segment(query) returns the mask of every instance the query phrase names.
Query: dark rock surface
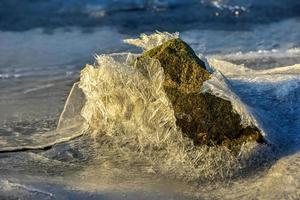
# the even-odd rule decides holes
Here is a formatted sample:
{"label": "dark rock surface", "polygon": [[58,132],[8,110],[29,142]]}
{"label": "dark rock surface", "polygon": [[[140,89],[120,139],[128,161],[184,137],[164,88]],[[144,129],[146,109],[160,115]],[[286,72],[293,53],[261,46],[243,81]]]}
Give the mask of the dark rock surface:
{"label": "dark rock surface", "polygon": [[144,53],[139,60],[149,57],[154,58],[159,60],[164,70],[165,76],[164,87],[165,91],[173,106],[175,113],[177,126],[181,128],[182,132],[188,137],[192,139],[196,145],[204,144],[209,145],[224,145],[233,150],[237,148],[246,141],[256,141],[260,143],[264,142],[264,138],[258,128],[254,126],[242,127],[240,115],[234,111],[231,102],[225,100],[207,93],[200,93],[203,82],[210,79],[210,73],[206,70],[204,62],[199,59],[191,48],[186,43],[179,39],[173,39],[159,46]]}

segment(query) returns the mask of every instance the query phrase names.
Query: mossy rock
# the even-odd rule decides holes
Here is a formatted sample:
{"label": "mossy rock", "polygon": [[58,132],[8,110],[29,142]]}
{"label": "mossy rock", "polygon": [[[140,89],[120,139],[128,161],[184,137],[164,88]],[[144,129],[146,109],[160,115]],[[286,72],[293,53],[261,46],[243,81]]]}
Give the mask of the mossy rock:
{"label": "mossy rock", "polygon": [[172,39],[157,47],[146,52],[137,59],[140,60],[150,57],[159,60],[164,70],[165,76],[164,89],[173,106],[176,118],[177,126],[181,128],[183,134],[192,139],[196,145],[206,144],[207,145],[223,145],[233,150],[238,148],[242,144],[247,141],[256,141],[260,143],[264,142],[264,138],[258,128],[253,126],[242,127],[240,115],[234,111],[231,102],[225,100],[207,93],[200,93],[203,82],[210,79],[210,73],[206,70],[205,63],[198,58],[192,49],[186,43],[179,39]]}

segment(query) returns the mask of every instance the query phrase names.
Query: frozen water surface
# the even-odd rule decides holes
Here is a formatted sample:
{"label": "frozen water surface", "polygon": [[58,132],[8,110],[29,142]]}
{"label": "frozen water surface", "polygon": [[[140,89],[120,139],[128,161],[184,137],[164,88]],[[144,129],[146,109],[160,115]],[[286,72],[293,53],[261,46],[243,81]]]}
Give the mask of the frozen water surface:
{"label": "frozen water surface", "polygon": [[[187,1],[173,1],[77,1],[65,1],[59,4],[54,0],[34,6],[28,1],[21,2],[18,6],[30,8],[21,12],[7,12],[7,8],[18,8],[13,1],[0,4],[0,26],[0,196],[4,199],[300,199],[300,92],[299,88],[300,80],[300,24],[297,11],[299,7],[298,0],[287,3],[283,1]],[[247,144],[238,159],[234,158],[224,149],[187,148],[190,142],[178,137],[176,141],[162,137],[157,133],[166,131],[164,127],[172,127],[171,111],[167,103],[162,100],[164,112],[148,124],[139,124],[145,130],[135,130],[138,120],[129,122],[123,119],[122,134],[114,131],[117,126],[100,127],[111,133],[100,137],[84,132],[85,128],[79,124],[69,127],[73,120],[79,121],[76,107],[65,113],[64,117],[71,120],[64,123],[58,120],[73,84],[79,80],[79,71],[87,64],[96,65],[95,54],[127,52],[141,53],[139,49],[124,44],[122,40],[135,37],[142,32],[152,32],[156,30],[174,32],[179,30],[181,38],[193,47],[200,57],[206,57],[211,67],[222,72],[236,96],[258,121],[272,147],[259,147],[253,152],[251,144]],[[114,76],[128,81],[127,89],[117,80],[113,83],[123,89],[122,94],[128,97],[131,88],[146,87],[146,83],[137,85],[129,80],[142,80],[122,64],[120,71],[109,72],[111,65],[107,65],[106,71],[101,71],[104,82]],[[169,121],[162,127],[155,125],[161,122],[159,117],[167,117]],[[133,136],[139,131],[145,133],[138,143]],[[136,96],[132,95],[123,102],[129,105]],[[133,116],[137,119],[141,118],[138,108]],[[117,88],[105,88],[109,92],[118,92]],[[148,105],[147,110],[152,112],[156,105]],[[159,91],[157,80],[151,85]],[[156,138],[146,136],[154,132]],[[97,94],[103,97],[107,94],[101,92]],[[13,18],[18,23],[10,23]],[[122,109],[111,107],[107,103],[107,108]],[[20,21],[22,15],[28,16]],[[60,129],[55,129],[60,122]],[[74,16],[71,21],[68,16]],[[168,19],[173,19],[172,24]]]}

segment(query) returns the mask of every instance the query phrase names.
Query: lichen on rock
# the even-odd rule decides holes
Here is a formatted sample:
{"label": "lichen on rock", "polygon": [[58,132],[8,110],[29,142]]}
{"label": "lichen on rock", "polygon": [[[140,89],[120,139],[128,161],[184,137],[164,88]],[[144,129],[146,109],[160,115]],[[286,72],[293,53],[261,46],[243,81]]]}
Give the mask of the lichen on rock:
{"label": "lichen on rock", "polygon": [[205,63],[199,59],[192,49],[184,42],[178,38],[174,38],[150,50],[143,53],[137,60],[142,60],[148,57],[158,59],[164,71],[165,77],[163,85],[166,93],[173,106],[176,119],[176,124],[182,131],[184,135],[192,139],[196,145],[204,144],[209,145],[223,145],[233,150],[237,148],[245,142],[250,141],[255,141],[261,143],[265,141],[260,130],[253,124],[246,126],[242,126],[241,117],[233,108],[231,102],[208,93],[201,93],[201,88],[204,82],[210,79],[211,74],[206,69]]}

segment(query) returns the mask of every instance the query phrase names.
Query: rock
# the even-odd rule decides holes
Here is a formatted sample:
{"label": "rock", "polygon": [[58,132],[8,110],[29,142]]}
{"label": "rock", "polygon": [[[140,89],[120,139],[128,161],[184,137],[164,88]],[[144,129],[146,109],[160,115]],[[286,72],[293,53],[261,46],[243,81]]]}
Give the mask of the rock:
{"label": "rock", "polygon": [[241,126],[241,118],[239,114],[234,111],[231,102],[207,93],[200,93],[203,82],[210,79],[210,73],[206,70],[205,63],[198,58],[192,49],[186,43],[179,39],[172,39],[155,48],[145,52],[138,59],[139,61],[148,57],[154,58],[159,60],[164,70],[165,76],[164,89],[173,106],[176,118],[176,125],[181,128],[183,134],[192,139],[196,145],[206,144],[207,145],[222,145],[226,146],[230,149],[234,149],[238,147],[246,141],[255,141],[263,144],[264,139],[259,129],[253,125],[245,127]]}

